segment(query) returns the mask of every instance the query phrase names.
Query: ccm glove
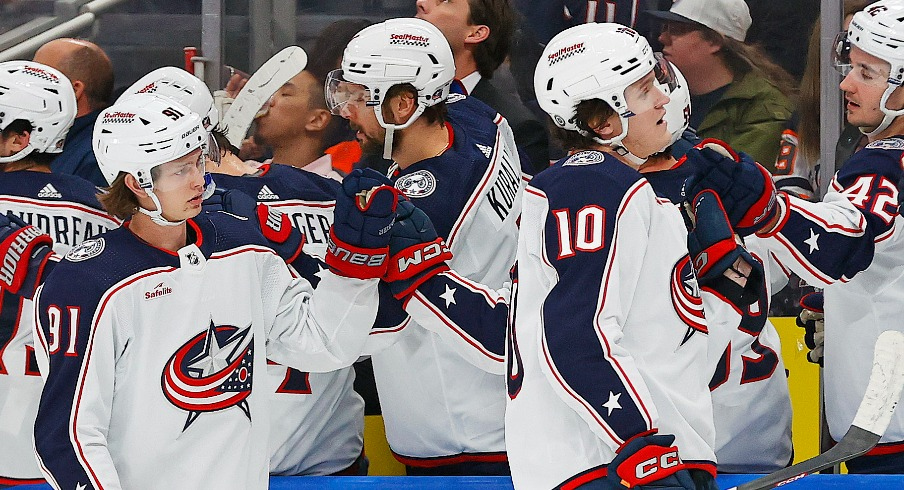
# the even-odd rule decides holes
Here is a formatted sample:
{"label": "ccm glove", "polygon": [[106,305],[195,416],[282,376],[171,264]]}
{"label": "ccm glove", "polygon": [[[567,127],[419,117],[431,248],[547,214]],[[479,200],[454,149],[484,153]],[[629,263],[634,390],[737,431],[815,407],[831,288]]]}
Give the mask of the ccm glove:
{"label": "ccm glove", "polygon": [[217,188],[210,197],[203,202],[202,209],[206,212],[215,212],[220,211],[254,220],[258,223],[260,230],[266,239],[270,247],[287,263],[293,263],[301,254],[305,239],[303,233],[293,226],[290,219],[287,215],[264,204],[259,204],[252,198],[243,192],[236,190],[225,190]]}
{"label": "ccm glove", "polygon": [[330,230],[330,237],[326,259],[327,264],[336,274],[363,279],[383,277],[387,271],[390,239],[400,192],[394,188],[388,178],[371,169],[356,169],[345,178],[337,195],[333,224]]}
{"label": "ccm glove", "polygon": [[618,488],[642,488],[647,489],[674,488],[690,490],[696,490],[696,486],[684,464],[680,459],[677,447],[673,445],[675,437],[671,435],[657,435],[654,429],[634,436],[623,444],[618,450],[616,456],[607,467],[607,478]]}
{"label": "ccm glove", "polygon": [[796,321],[797,325],[805,330],[804,340],[806,345],[810,350],[807,354],[808,361],[823,366],[824,340],[825,335],[824,330],[824,300],[823,293],[820,291],[807,294],[801,298],[800,303],[802,310]]}
{"label": "ccm glove", "polygon": [[748,236],[762,230],[779,212],[775,185],[768,171],[744,153],[737,153],[724,142],[714,139],[706,139],[686,153],[685,158],[694,164],[695,172],[685,183],[685,196],[695,196],[704,190],[712,190],[720,197],[732,228],[741,236]]}
{"label": "ccm glove", "polygon": [[5,215],[0,215],[0,255],[2,259],[0,266],[0,290],[20,295],[30,299],[43,279],[43,270],[52,253],[52,238],[34,226],[27,224],[10,211]]}
{"label": "ccm glove", "polygon": [[700,286],[709,288],[723,295],[736,306],[743,308],[759,300],[761,291],[764,286],[764,269],[761,263],[752,257],[735,237],[718,195],[708,189],[699,193],[692,201],[692,227],[688,234],[688,248],[697,277]]}
{"label": "ccm glove", "polygon": [[389,244],[390,262],[384,279],[388,282],[393,295],[398,299],[403,300],[410,296],[421,284],[433,276],[450,269],[445,261],[452,259],[452,255],[442,238],[438,237],[434,227],[428,216],[404,197],[399,200],[396,221],[392,228],[392,236]]}

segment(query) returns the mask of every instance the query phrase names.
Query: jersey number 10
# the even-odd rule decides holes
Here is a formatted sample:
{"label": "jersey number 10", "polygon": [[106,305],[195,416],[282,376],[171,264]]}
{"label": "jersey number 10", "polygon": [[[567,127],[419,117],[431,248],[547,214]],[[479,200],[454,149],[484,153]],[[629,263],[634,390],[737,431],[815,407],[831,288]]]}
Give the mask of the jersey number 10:
{"label": "jersey number 10", "polygon": [[557,259],[561,259],[574,256],[577,251],[584,252],[594,252],[603,248],[605,244],[605,230],[606,216],[605,209],[596,205],[588,205],[575,212],[573,222],[569,209],[563,209],[554,210],[552,214],[556,218],[558,234],[559,247]]}

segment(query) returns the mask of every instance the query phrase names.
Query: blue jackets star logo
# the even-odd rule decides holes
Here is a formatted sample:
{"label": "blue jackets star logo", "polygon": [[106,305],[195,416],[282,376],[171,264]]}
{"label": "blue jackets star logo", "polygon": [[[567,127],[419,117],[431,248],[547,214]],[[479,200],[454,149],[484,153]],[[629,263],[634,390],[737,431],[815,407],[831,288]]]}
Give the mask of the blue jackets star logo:
{"label": "blue jackets star logo", "polygon": [[166,364],[162,377],[162,388],[167,400],[177,407],[189,412],[183,431],[189,427],[201,413],[223,410],[236,406],[240,408],[250,420],[251,415],[246,399],[251,394],[253,362],[253,338],[250,325],[240,329],[234,326],[216,326],[212,320],[206,331],[198,334],[178,349]]}

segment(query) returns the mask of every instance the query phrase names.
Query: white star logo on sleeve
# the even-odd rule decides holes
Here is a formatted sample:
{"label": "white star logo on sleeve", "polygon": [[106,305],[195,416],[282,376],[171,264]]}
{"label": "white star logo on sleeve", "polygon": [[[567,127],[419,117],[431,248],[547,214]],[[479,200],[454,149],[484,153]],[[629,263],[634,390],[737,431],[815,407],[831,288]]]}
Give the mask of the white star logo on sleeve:
{"label": "white star logo on sleeve", "polygon": [[810,248],[809,253],[812,254],[815,250],[819,250],[818,242],[819,234],[814,233],[814,229],[810,228],[810,237],[804,241]]}
{"label": "white star logo on sleeve", "polygon": [[457,304],[455,300],[454,295],[458,288],[451,288],[445,283],[445,292],[438,296],[445,301],[447,310],[451,304]]}
{"label": "white star logo on sleeve", "polygon": [[325,276],[328,269],[323,267],[319,264],[317,266],[319,271],[313,274],[321,280],[323,280]]}
{"label": "white star logo on sleeve", "polygon": [[86,485],[85,484],[77,483],[76,486],[76,490],[84,490],[86,489]]}
{"label": "white star logo on sleeve", "polygon": [[607,402],[602,405],[603,407],[608,409],[608,415],[612,414],[613,410],[620,409],[622,408],[618,401],[622,393],[616,394],[610,391],[609,394],[609,398]]}

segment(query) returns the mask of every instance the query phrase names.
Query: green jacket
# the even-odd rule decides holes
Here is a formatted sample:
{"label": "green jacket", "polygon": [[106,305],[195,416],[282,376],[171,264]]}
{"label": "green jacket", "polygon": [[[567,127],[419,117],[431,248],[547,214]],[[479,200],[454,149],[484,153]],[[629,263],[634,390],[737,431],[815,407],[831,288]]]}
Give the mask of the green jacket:
{"label": "green jacket", "polygon": [[771,172],[774,171],[775,161],[779,151],[781,134],[791,116],[793,109],[791,101],[785,96],[770,82],[753,72],[749,72],[740,79],[734,81],[728,88],[721,99],[714,105],[697,129],[698,136],[723,140],[736,149],[747,153]]}

